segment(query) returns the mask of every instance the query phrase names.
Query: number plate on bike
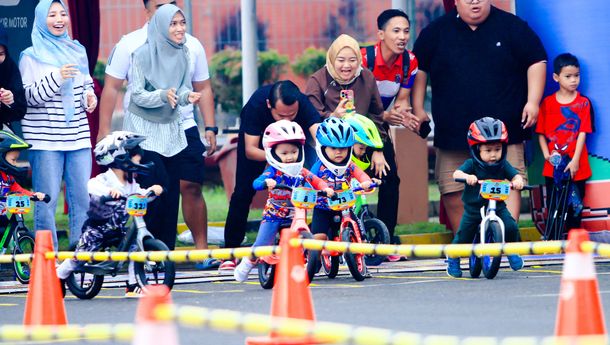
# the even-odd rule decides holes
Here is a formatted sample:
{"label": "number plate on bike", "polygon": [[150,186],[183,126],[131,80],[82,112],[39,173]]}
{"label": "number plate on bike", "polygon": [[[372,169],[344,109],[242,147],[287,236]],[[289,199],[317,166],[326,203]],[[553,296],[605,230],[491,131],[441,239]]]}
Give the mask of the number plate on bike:
{"label": "number plate on bike", "polygon": [[24,194],[11,194],[7,196],[7,201],[6,203],[8,211],[13,214],[26,214],[30,212],[31,208],[31,204],[30,197]]}
{"label": "number plate on bike", "polygon": [[146,196],[140,195],[132,195],[127,198],[126,203],[126,211],[130,216],[140,217],[145,215],[147,211],[147,204],[148,200]]}
{"label": "number plate on bike", "polygon": [[350,189],[342,191],[335,191],[335,197],[327,199],[329,207],[332,210],[339,211],[347,209],[353,207],[355,204],[356,200],[354,192]]}
{"label": "number plate on bike", "polygon": [[308,209],[312,209],[315,207],[317,199],[317,191],[313,189],[309,188],[301,187],[297,187],[293,189],[291,197],[291,201],[294,207],[299,208]]}
{"label": "number plate on bike", "polygon": [[480,195],[485,199],[490,199],[502,201],[506,200],[508,198],[510,191],[510,182],[502,180],[486,180],[481,183]]}

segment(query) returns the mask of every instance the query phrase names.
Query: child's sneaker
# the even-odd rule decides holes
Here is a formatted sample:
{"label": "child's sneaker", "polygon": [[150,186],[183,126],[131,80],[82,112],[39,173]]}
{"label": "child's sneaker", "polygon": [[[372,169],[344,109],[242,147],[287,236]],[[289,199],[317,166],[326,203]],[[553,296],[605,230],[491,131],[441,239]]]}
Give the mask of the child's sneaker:
{"label": "child's sneaker", "polygon": [[240,263],[235,269],[233,273],[235,280],[239,282],[243,282],[247,280],[248,278],[249,273],[252,269],[256,263],[257,262],[253,262],[248,258],[243,258]]}
{"label": "child's sneaker", "polygon": [[143,293],[142,289],[141,288],[137,283],[135,284],[131,284],[127,283],[126,288],[125,297],[128,298],[137,298],[142,297]]}
{"label": "child's sneaker", "polygon": [[447,258],[447,274],[452,277],[456,278],[460,278],[462,277],[462,273],[460,265],[460,258]]}
{"label": "child's sneaker", "polygon": [[221,273],[229,271],[229,272],[235,270],[236,266],[236,260],[226,260],[222,262],[218,268],[218,272]]}
{"label": "child's sneaker", "polygon": [[386,258],[388,262],[396,262],[401,261],[402,257],[403,256],[397,255],[388,255]]}
{"label": "child's sneaker", "polygon": [[517,271],[523,268],[524,266],[524,262],[522,258],[518,255],[507,255],[507,256],[509,263],[510,266],[512,270]]}

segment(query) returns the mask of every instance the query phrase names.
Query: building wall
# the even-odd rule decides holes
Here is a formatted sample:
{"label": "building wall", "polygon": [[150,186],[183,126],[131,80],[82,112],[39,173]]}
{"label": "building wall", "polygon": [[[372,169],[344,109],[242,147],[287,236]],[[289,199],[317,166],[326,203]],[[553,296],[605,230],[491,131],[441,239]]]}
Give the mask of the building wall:
{"label": "building wall", "polygon": [[[352,34],[361,42],[374,41],[376,32],[376,17],[383,10],[391,6],[391,0],[257,0],[257,10],[259,22],[264,28],[267,49],[274,49],[289,56],[291,60],[309,46],[327,48],[333,38],[328,27],[337,22],[339,27],[338,32]],[[239,19],[237,15],[240,5],[240,0],[192,0],[193,34],[203,42],[209,57],[215,51],[217,43],[226,43],[239,47]],[[146,20],[143,5],[140,0],[104,0],[100,3],[102,32],[99,59],[106,60],[113,47],[123,35],[143,26]],[[442,0],[416,0],[416,21],[422,24],[429,22],[431,15],[442,13]],[[495,6],[511,11],[512,0],[492,0]],[[221,33],[226,26],[236,28],[232,32],[233,39],[222,37]],[[350,14],[350,6],[356,10]],[[416,23],[417,28],[421,30],[421,25]],[[179,0],[178,4],[183,6],[183,1]]]}

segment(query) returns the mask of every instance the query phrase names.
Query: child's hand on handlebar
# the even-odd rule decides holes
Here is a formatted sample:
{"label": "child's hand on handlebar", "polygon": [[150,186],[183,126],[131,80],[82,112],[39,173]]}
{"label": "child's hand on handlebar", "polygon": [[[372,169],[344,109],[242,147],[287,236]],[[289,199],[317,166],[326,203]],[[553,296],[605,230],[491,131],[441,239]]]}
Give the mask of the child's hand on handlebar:
{"label": "child's hand on handlebar", "polygon": [[122,196],[122,194],[119,190],[115,189],[111,189],[109,193],[109,194],[112,198],[117,199]]}
{"label": "child's hand on handlebar", "polygon": [[524,186],[524,181],[521,175],[516,175],[512,180],[511,182],[512,186],[513,189],[518,190],[522,190]]}
{"label": "child's hand on handlebar", "polygon": [[365,181],[360,184],[362,189],[365,190],[371,189],[370,188],[370,187],[373,181],[369,180],[370,181]]}
{"label": "child's hand on handlebar", "polygon": [[162,187],[159,185],[153,185],[146,190],[149,191],[153,191],[157,197],[163,193],[163,187]]}
{"label": "child's hand on handlebar", "polygon": [[467,184],[471,186],[473,186],[477,184],[478,182],[478,178],[474,175],[467,175],[466,180]]}
{"label": "child's hand on handlebar", "polygon": [[375,178],[373,178],[371,179],[373,183],[374,183],[378,186],[380,186],[382,184],[382,180]]}
{"label": "child's hand on handlebar", "polygon": [[333,189],[329,187],[325,188],[322,190],[325,191],[327,196],[327,197],[331,197],[334,196],[335,193]]}
{"label": "child's hand on handlebar", "polygon": [[265,183],[266,183],[268,189],[271,190],[275,188],[277,184],[277,182],[273,179],[265,179]]}
{"label": "child's hand on handlebar", "polygon": [[43,201],[45,197],[45,193],[40,192],[36,192],[32,195],[35,196],[39,201]]}

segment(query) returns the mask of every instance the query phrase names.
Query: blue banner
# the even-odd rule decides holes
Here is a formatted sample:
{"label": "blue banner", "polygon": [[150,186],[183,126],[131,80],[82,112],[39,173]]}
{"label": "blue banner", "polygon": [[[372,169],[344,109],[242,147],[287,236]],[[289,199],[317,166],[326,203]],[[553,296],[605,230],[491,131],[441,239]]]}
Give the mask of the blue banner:
{"label": "blue banner", "polygon": [[15,62],[18,62],[20,52],[31,45],[31,36],[32,26],[34,22],[34,10],[39,1],[37,0],[0,0],[0,25],[7,29],[9,36],[9,50]]}

